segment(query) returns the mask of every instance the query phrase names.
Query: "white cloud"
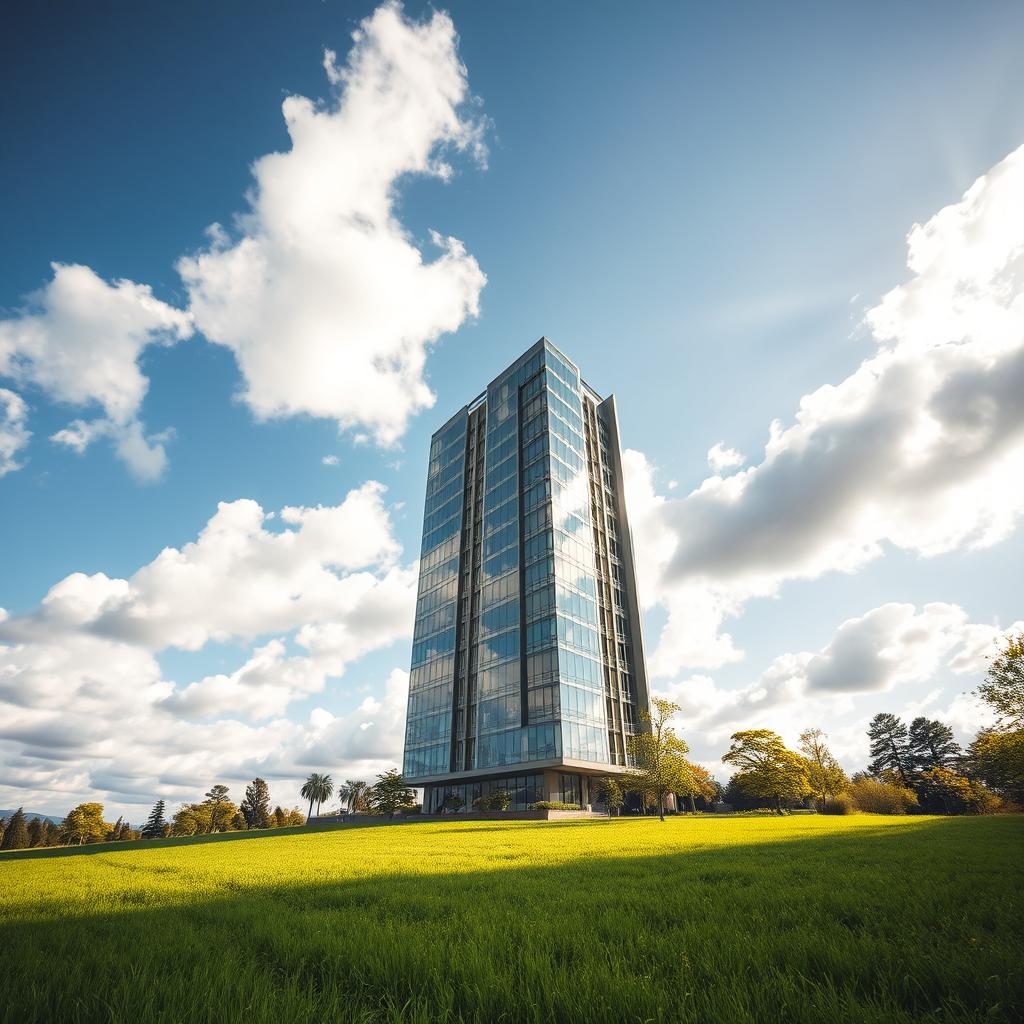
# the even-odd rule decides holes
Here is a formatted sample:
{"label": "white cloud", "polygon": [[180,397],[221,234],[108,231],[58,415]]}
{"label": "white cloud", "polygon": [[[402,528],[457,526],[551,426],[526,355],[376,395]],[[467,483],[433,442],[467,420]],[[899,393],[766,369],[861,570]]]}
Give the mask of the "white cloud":
{"label": "white cloud", "polygon": [[52,437],[79,452],[99,436],[112,438],[118,454],[138,477],[148,480],[159,476],[166,462],[161,436],[147,437],[138,415],[149,384],[137,364],[142,351],[148,344],[171,344],[193,333],[189,315],[155,298],[150,287],[123,280],[108,284],[86,266],[53,264],[53,279],[30,299],[29,307],[15,318],[0,321],[0,375],[38,387],[56,401],[84,409],[96,408],[102,414],[90,422],[79,420]]}
{"label": "white cloud", "polygon": [[[249,499],[222,504],[193,543],[166,549],[127,579],[74,573],[54,585],[34,613],[0,618],[0,786],[22,790],[20,800],[54,808],[93,795],[122,807],[157,798],[194,798],[214,779],[243,780],[259,773],[270,779],[294,779],[318,757],[318,767],[360,774],[393,766],[400,757],[405,673],[390,676],[383,701],[365,700],[350,713],[336,716],[322,709],[304,726],[284,717],[292,703],[320,692],[360,657],[410,636],[414,613],[416,566],[402,566],[380,483],[368,482],[335,507],[288,507],[273,515]],[[199,650],[212,641],[256,644],[240,668],[179,685],[165,678],[155,655],[169,648]]]}
{"label": "white cloud", "polygon": [[709,467],[715,474],[721,474],[725,471],[740,467],[745,461],[745,456],[736,450],[725,446],[724,442],[718,442],[707,452],[707,459]]}
{"label": "white cloud", "polygon": [[[662,693],[683,706],[681,721],[686,736],[695,740],[698,756],[713,758],[727,747],[729,734],[743,728],[770,728],[777,731],[795,748],[800,730],[813,725],[823,726],[832,738],[834,751],[851,770],[865,767],[867,758],[866,723],[877,711],[890,711],[908,718],[924,713],[950,723],[964,743],[992,719],[988,712],[970,693],[955,693],[944,708],[938,703],[941,696],[957,688],[956,677],[970,676],[972,688],[983,671],[984,660],[978,657],[979,640],[984,635],[986,649],[995,638],[1024,628],[1024,622],[1015,623],[1006,629],[970,622],[966,611],[954,604],[935,602],[919,608],[908,604],[888,603],[842,623],[825,646],[815,652],[794,652],[778,655],[754,681],[734,689],[720,687],[708,675],[698,675],[660,687]],[[929,691],[915,698],[923,684],[934,684]]]}
{"label": "white cloud", "polygon": [[321,463],[326,466],[338,466],[340,462],[339,457],[333,454],[322,456]]}
{"label": "white cloud", "polygon": [[406,20],[397,4],[385,4],[359,26],[346,66],[338,67],[330,50],[323,64],[338,96],[325,106],[295,95],[282,104],[292,149],[256,160],[250,210],[238,219],[240,234],[235,240],[215,226],[210,247],[179,262],[197,324],[209,340],[232,349],[245,380],[243,398],[258,418],[304,414],[335,420],[341,428],[363,428],[385,446],[397,441],[411,415],[432,405],[434,398],[423,376],[427,347],[443,333],[454,331],[476,313],[485,276],[459,240],[431,233],[437,255],[429,263],[394,213],[398,182],[410,174],[449,178],[453,170],[439,156],[445,149],[467,150],[482,158],[481,123],[463,114],[469,97],[465,69],[458,58],[456,33],[449,16],[436,12],[422,25]]}
{"label": "white cloud", "polygon": [[652,659],[654,672],[671,676],[683,665],[714,667],[740,655],[720,626],[752,597],[774,595],[786,580],[813,579],[829,571],[855,572],[882,554],[886,544],[926,556],[993,545],[1011,533],[1024,510],[1024,146],[977,180],[960,202],[946,208],[908,235],[911,281],[890,291],[865,319],[879,347],[849,378],[802,397],[793,424],[772,423],[762,462],[724,477],[714,474],[684,498],[663,498],[654,493],[652,469],[640,453],[629,453],[627,490],[641,564],[648,576],[648,603],[663,603],[668,617]]}
{"label": "white cloud", "polygon": [[0,477],[21,468],[22,464],[17,459],[18,453],[27,445],[31,435],[26,426],[27,414],[27,406],[19,395],[7,389],[0,388]]}

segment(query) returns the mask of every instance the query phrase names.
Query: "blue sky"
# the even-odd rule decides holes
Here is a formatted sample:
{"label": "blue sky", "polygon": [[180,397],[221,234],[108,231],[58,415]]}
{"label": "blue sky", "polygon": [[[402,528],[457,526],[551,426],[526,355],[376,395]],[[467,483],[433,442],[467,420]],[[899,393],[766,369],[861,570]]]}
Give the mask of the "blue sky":
{"label": "blue sky", "polygon": [[[912,282],[906,238],[998,165],[1024,142],[1024,71],[1018,58],[1024,15],[1015,4],[866,6],[841,12],[808,5],[449,5],[459,55],[436,72],[465,67],[467,84],[457,126],[411,128],[452,166],[447,180],[375,143],[373,132],[345,137],[318,165],[387,167],[376,184],[402,239],[433,262],[432,229],[463,243],[440,283],[406,268],[369,298],[352,261],[318,266],[310,243],[300,278],[343,346],[375,345],[399,314],[426,361],[422,379],[437,398],[425,409],[415,371],[407,417],[386,425],[365,397],[327,407],[334,381],[296,372],[285,382],[258,361],[269,326],[231,324],[231,345],[183,322],[198,308],[177,261],[216,250],[205,229],[220,222],[234,243],[254,228],[234,223],[254,185],[253,161],[292,146],[280,107],[290,95],[337,104],[346,86],[327,82],[324,49],[344,68],[355,31],[373,4],[257,5],[20,9],[2,43],[4,157],[0,158],[0,316],[7,327],[8,365],[0,332],[0,387],[23,403],[18,447],[0,481],[0,598],[8,725],[0,740],[0,802],[58,813],[93,793],[120,810],[204,790],[211,770],[234,782],[261,770],[285,802],[308,766],[366,775],[396,762],[410,622],[400,579],[365,632],[370,649],[324,655],[311,680],[290,689],[277,678],[306,667],[299,629],[328,623],[319,606],[303,622],[224,593],[239,615],[198,637],[180,622],[151,637],[87,617],[55,624],[39,602],[73,572],[125,581],[162,552],[194,541],[221,502],[255,501],[264,509],[338,507],[355,490],[369,535],[384,527],[390,538],[337,554],[334,535],[310,553],[310,573],[408,572],[417,550],[429,434],[542,333],[568,352],[599,391],[615,391],[632,464],[650,609],[647,633],[661,688],[684,704],[683,732],[710,765],[750,703],[766,724],[822,724],[850,767],[857,767],[865,715],[925,705],[967,734],[980,720],[963,699],[984,663],[965,654],[1020,617],[1018,493],[981,480],[982,469],[1020,465],[987,434],[969,473],[962,459],[934,463],[932,476],[960,485],[957,495],[887,490],[882,454],[842,510],[809,488],[806,521],[788,518],[742,473],[762,463],[772,420],[792,426],[802,397],[850,378],[881,344],[864,317],[890,289]],[[189,337],[138,348],[145,397],[82,451],[49,439],[76,421],[104,420],[101,400],[67,401],[105,335],[51,317],[42,324],[58,340],[37,351],[24,326],[45,307],[53,262],[86,266],[107,286],[122,279],[150,287],[164,319]],[[718,442],[747,458],[720,471],[744,496],[711,495],[743,513],[743,536],[763,537],[780,555],[737,575],[724,553],[737,539],[687,496],[713,475],[706,454]],[[120,727],[159,737],[134,768],[108,750],[124,692],[140,703]],[[335,179],[332,173],[275,198],[278,210],[307,201],[318,225]],[[263,673],[185,691],[189,684],[233,673],[276,638],[284,645]],[[135,423],[150,438],[144,477],[113,449]],[[120,645],[80,678],[71,662],[81,638]],[[299,293],[281,284],[262,307],[294,327]],[[407,3],[404,16],[440,44],[451,38],[425,5]],[[359,315],[312,284],[321,270],[343,291],[350,266]],[[1001,431],[1013,437],[1023,400],[1009,392]],[[260,565],[269,589],[313,586]],[[95,723],[89,743],[67,745],[78,714]],[[437,86],[427,65],[407,70],[420,95]],[[795,455],[790,494],[816,477]],[[856,659],[843,664],[834,640],[856,636]],[[997,526],[978,524],[988,503],[1008,510]],[[994,367],[980,313],[976,349]],[[1011,269],[1020,238],[997,240]],[[176,592],[155,581],[147,607]],[[230,699],[242,691],[250,712],[236,715]],[[858,558],[841,545],[878,549]],[[413,30],[395,14],[392,34]],[[367,480],[388,488],[366,497]]]}

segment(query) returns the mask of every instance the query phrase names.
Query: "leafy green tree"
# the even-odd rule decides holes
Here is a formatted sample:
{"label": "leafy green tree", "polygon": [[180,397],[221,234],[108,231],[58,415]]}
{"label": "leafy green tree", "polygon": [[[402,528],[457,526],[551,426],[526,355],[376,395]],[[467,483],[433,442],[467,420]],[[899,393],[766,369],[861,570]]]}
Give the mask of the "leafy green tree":
{"label": "leafy green tree", "polygon": [[373,794],[371,808],[375,813],[388,815],[393,814],[400,810],[412,807],[415,803],[415,794],[406,782],[403,776],[394,768],[382,774],[378,775],[377,780],[372,788]]}
{"label": "leafy green tree", "polygon": [[909,729],[909,745],[910,763],[915,771],[924,771],[935,768],[952,768],[957,762],[961,753],[961,747],[955,741],[952,729],[940,721],[917,716],[912,722]]}
{"label": "leafy green tree", "polygon": [[622,786],[617,778],[609,776],[599,780],[596,787],[598,799],[608,808],[609,815],[618,815],[625,802],[625,797]]}
{"label": "leafy green tree", "polygon": [[1017,803],[1024,804],[1024,729],[1012,731],[982,730],[969,747],[965,759],[971,773],[987,786],[1004,797]]}
{"label": "leafy green tree", "polygon": [[237,809],[228,799],[229,788],[222,784],[216,784],[205,795],[205,803],[210,806],[209,826],[207,831],[211,833],[224,830],[227,824],[233,816]]}
{"label": "leafy green tree", "polygon": [[320,806],[331,797],[334,791],[333,782],[330,775],[325,774],[313,773],[307,779],[300,792],[301,796],[309,801],[309,813],[306,820],[312,816],[312,810],[315,802],[319,811]]}
{"label": "leafy green tree", "polygon": [[149,817],[141,830],[142,838],[149,839],[162,838],[167,835],[169,828],[165,818],[165,803],[164,799],[159,799],[154,805]]}
{"label": "leafy green tree", "polygon": [[978,694],[998,716],[997,725],[1002,730],[1024,730],[1024,632],[1016,636],[1008,635],[1003,640],[1004,646],[991,662],[984,681],[978,688]]}
{"label": "leafy green tree", "polygon": [[733,734],[730,750],[722,757],[723,762],[736,766],[739,770],[734,778],[737,788],[751,796],[774,801],[776,809],[781,815],[783,801],[798,801],[812,792],[807,775],[807,763],[801,756],[786,748],[780,736],[770,729],[743,730]]}
{"label": "leafy green tree", "polygon": [[33,848],[40,847],[45,845],[45,832],[43,820],[35,816],[28,824],[28,828],[29,846]]}
{"label": "leafy green tree", "polygon": [[669,724],[671,718],[681,710],[680,706],[668,700],[654,698],[651,702],[654,713],[640,712],[641,731],[629,738],[628,749],[634,769],[624,778],[626,785],[656,801],[660,820],[664,821],[667,798],[687,785],[688,763],[685,758],[689,748]]}
{"label": "leafy green tree", "polygon": [[245,826],[249,829],[265,829],[270,827],[269,790],[267,783],[261,778],[257,777],[247,786],[244,797],[240,805],[240,811],[244,818]]}
{"label": "leafy green tree", "polygon": [[86,802],[75,807],[66,817],[62,826],[62,838],[65,843],[78,845],[101,842],[105,839],[111,827],[103,819],[103,804],[95,802]]}
{"label": "leafy green tree", "polygon": [[23,809],[19,807],[7,822],[0,845],[0,850],[16,850],[28,848],[30,844],[29,831]]}
{"label": "leafy green tree", "polygon": [[825,743],[826,735],[820,728],[808,728],[801,733],[799,739],[801,752],[806,760],[808,782],[812,790],[818,796],[823,812],[828,800],[836,795],[846,787],[848,781],[845,773]]}
{"label": "leafy green tree", "polygon": [[909,787],[912,776],[912,760],[909,748],[908,728],[899,717],[889,713],[879,713],[872,720],[868,729],[870,744],[871,761],[869,765],[869,772],[879,778],[886,770],[894,772],[898,775],[903,786]]}

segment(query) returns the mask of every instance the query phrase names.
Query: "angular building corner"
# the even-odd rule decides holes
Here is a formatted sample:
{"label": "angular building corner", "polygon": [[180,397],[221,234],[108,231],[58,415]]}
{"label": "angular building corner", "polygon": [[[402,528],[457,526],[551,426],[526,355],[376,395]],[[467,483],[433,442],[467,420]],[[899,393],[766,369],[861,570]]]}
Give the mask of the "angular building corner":
{"label": "angular building corner", "polygon": [[505,788],[516,810],[542,799],[594,805],[593,780],[627,770],[627,739],[649,702],[634,560],[625,503],[615,399],[601,397],[581,379],[577,366],[543,337],[434,434],[430,450],[403,769],[410,784],[424,789],[423,812],[437,812],[450,792],[458,794],[468,810],[476,796]]}

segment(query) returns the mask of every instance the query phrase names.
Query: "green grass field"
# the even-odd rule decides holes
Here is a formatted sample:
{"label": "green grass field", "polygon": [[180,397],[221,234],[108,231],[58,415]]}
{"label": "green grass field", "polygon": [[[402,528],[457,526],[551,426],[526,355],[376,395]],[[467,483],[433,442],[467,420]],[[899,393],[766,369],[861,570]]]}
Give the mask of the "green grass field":
{"label": "green grass field", "polygon": [[622,819],[580,823],[444,822],[87,848],[80,851],[31,851],[0,857],[0,1019],[15,1021],[392,1021],[581,1022],[604,1021],[785,1022],[1014,1021],[1024,1019],[1024,818],[844,817]]}

